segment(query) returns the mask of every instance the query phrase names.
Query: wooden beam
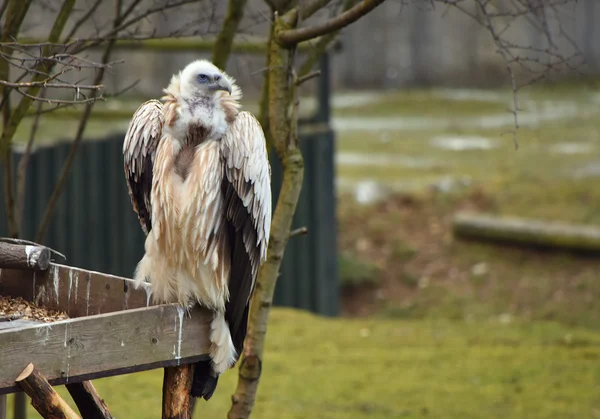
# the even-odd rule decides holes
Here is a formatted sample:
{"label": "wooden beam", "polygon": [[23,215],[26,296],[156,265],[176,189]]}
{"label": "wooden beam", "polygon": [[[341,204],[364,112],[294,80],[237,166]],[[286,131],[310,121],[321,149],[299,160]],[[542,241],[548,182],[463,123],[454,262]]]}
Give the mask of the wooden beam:
{"label": "wooden beam", "polygon": [[0,242],[0,269],[8,268],[35,271],[42,271],[47,269],[49,265],[51,253],[49,249],[43,246],[21,245],[3,242]]}
{"label": "wooden beam", "polygon": [[44,419],[82,419],[62,398],[52,387],[43,375],[30,363],[25,368],[15,381],[31,398],[33,407],[37,410]]}
{"label": "wooden beam", "polygon": [[458,213],[453,220],[453,232],[455,236],[469,239],[492,242],[523,245],[533,247],[559,249],[588,252],[600,252],[600,229],[590,225],[575,225],[553,222],[545,222],[540,220],[509,217],[496,217],[485,215],[466,213]]}
{"label": "wooden beam", "polygon": [[206,309],[197,306],[188,314],[180,305],[166,304],[146,308],[134,309],[3,330],[0,331],[0,394],[18,391],[13,379],[32,361],[48,379],[52,385],[63,384],[164,367],[180,365],[207,359],[210,346],[209,336],[212,314]]}
{"label": "wooden beam", "polygon": [[193,365],[188,364],[177,367],[169,367],[164,369],[163,390],[163,402],[162,419],[191,419],[192,410],[191,399],[191,395],[190,391],[193,377]]}
{"label": "wooden beam", "polygon": [[49,269],[42,272],[32,272],[10,269],[0,269],[0,295],[15,297],[21,297],[47,309],[65,312],[70,318],[107,313],[135,308],[147,307],[153,305],[150,296],[149,286],[143,283],[141,288],[136,289],[132,280],[112,275],[58,264],[50,263]]}
{"label": "wooden beam", "polygon": [[66,384],[66,387],[84,419],[114,419],[104,401],[99,395],[91,381],[82,381],[84,382]]}

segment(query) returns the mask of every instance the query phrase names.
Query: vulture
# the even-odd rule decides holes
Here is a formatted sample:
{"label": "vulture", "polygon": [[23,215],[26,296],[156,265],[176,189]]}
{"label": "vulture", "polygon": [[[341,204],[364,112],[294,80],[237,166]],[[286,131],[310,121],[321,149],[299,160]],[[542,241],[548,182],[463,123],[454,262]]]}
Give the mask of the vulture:
{"label": "vulture", "polygon": [[189,309],[197,303],[213,312],[210,328],[210,360],[195,363],[191,395],[209,400],[216,388],[219,376],[235,365],[241,353],[246,334],[250,300],[254,289],[259,267],[266,259],[271,219],[271,174],[264,133],[258,121],[251,113],[241,110],[240,101],[242,94],[234,79],[207,60],[195,60],[172,78],[160,101],[154,99],[144,102],[134,113],[125,135],[123,146],[125,176],[132,205],[145,234],[144,253],[132,276],[137,286],[148,281],[153,303],[178,303]]}

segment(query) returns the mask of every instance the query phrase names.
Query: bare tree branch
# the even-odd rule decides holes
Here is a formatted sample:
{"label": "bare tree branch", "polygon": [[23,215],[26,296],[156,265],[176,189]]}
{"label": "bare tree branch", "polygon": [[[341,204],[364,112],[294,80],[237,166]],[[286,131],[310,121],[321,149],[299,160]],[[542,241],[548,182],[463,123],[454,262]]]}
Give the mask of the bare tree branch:
{"label": "bare tree branch", "polygon": [[298,86],[312,79],[317,77],[321,74],[320,70],[316,70],[318,71],[311,72],[303,76],[299,76],[295,81],[295,85]]}
{"label": "bare tree branch", "polygon": [[233,41],[237,31],[239,24],[243,17],[247,1],[248,0],[229,0],[227,14],[223,23],[221,30],[213,47],[212,60],[213,64],[220,68],[225,69],[232,46]]}
{"label": "bare tree branch", "polygon": [[10,0],[3,0],[2,4],[0,6],[0,17],[1,19],[3,15],[7,8],[9,1]]}
{"label": "bare tree branch", "polygon": [[354,22],[384,2],[386,0],[362,0],[361,2],[347,11],[329,20],[322,24],[311,27],[282,30],[277,33],[277,41],[284,46],[291,46],[307,40],[315,38],[343,28]]}

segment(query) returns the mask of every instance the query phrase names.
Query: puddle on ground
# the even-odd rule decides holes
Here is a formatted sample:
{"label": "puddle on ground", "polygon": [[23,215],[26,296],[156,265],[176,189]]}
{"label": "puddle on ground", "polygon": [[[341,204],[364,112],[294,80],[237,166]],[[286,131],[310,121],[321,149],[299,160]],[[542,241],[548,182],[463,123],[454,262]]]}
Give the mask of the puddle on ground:
{"label": "puddle on ground", "polygon": [[480,102],[507,103],[512,100],[512,96],[498,92],[488,90],[472,89],[437,89],[432,92],[435,96],[446,99],[457,101],[478,101]]}
{"label": "puddle on ground", "polygon": [[594,148],[592,144],[588,143],[576,142],[570,143],[563,143],[555,144],[550,147],[550,151],[557,154],[586,154],[591,152]]}
{"label": "puddle on ground", "polygon": [[[508,112],[484,116],[456,117],[437,116],[433,117],[424,116],[420,117],[407,117],[403,116],[382,118],[374,117],[361,118],[357,117],[332,117],[332,126],[337,132],[360,131],[405,130],[438,130],[462,128],[477,129],[497,129],[501,128],[514,129],[514,115]],[[545,101],[534,106],[535,111],[522,111],[518,113],[519,127],[534,127],[544,122],[577,117],[590,117],[600,113],[600,107],[589,104],[583,104],[572,102]]]}
{"label": "puddle on ground", "polygon": [[572,173],[574,178],[583,178],[600,177],[600,162],[594,162],[574,170]]}
{"label": "puddle on ground", "polygon": [[438,136],[430,139],[430,144],[438,148],[455,151],[472,150],[486,150],[498,147],[495,141],[485,137],[477,136]]}
{"label": "puddle on ground", "polygon": [[448,193],[458,189],[462,189],[467,188],[472,185],[472,178],[465,176],[454,177],[452,176],[444,176],[434,180],[422,180],[414,179],[406,181],[381,181],[373,179],[369,179],[353,180],[341,177],[336,178],[336,189],[340,192],[347,192],[353,195],[356,202],[364,205],[381,202],[394,193],[409,193],[428,188],[435,190],[442,193]]}
{"label": "puddle on ground", "polygon": [[371,103],[375,103],[381,101],[383,96],[380,92],[352,92],[346,93],[334,94],[332,98],[331,104],[333,108],[342,109],[352,107],[363,106]]}
{"label": "puddle on ground", "polygon": [[442,166],[439,162],[431,159],[425,159],[396,154],[370,153],[337,152],[336,155],[336,164],[351,166],[400,166],[410,168],[436,168]]}

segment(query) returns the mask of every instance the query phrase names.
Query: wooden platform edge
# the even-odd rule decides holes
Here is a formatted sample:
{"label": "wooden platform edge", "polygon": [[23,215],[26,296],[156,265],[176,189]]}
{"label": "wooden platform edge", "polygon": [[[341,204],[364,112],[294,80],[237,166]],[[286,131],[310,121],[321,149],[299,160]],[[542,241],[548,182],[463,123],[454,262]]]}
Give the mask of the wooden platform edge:
{"label": "wooden platform edge", "polygon": [[65,312],[71,318],[107,313],[118,311],[153,306],[149,284],[143,283],[137,289],[135,282],[131,279],[85,269],[54,263],[50,263],[47,270],[38,272],[15,269],[0,269],[0,295],[23,298],[47,309]]}
{"label": "wooden platform edge", "polygon": [[176,304],[167,304],[83,317],[21,327],[0,331],[0,395],[20,391],[14,380],[29,363],[34,363],[52,385],[57,385],[191,363],[208,359],[211,313],[207,309],[196,307],[188,314],[184,308]]}

